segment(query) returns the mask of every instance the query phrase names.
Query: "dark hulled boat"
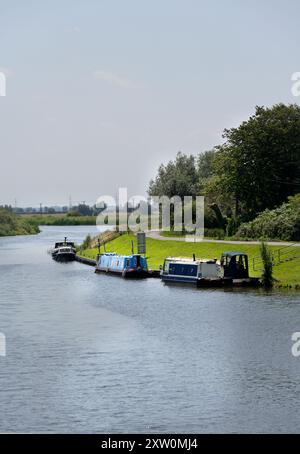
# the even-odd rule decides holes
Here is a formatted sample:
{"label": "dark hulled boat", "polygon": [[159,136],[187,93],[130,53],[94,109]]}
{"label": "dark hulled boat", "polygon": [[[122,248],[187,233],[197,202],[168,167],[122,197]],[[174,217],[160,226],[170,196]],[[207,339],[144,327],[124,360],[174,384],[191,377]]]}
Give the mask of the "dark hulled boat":
{"label": "dark hulled boat", "polygon": [[67,262],[74,261],[75,259],[76,254],[76,250],[74,242],[67,241],[67,237],[66,236],[63,242],[56,242],[55,245],[54,249],[52,249],[51,253],[53,259],[59,262]]}

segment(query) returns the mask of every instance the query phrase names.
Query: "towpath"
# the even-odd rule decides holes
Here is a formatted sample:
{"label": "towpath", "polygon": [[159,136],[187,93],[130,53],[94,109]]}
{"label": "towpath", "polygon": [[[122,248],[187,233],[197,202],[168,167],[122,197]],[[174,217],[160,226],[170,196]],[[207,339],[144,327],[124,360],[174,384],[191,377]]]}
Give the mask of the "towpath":
{"label": "towpath", "polygon": [[[148,231],[146,235],[149,238],[156,239],[154,240],[169,241],[181,241],[185,242],[188,240],[184,237],[168,237],[162,236],[160,231]],[[212,239],[214,240],[205,239],[204,242],[209,243],[231,244],[236,245],[240,245],[238,244],[245,245],[245,244],[252,245],[259,245],[261,241],[245,241],[223,240],[218,240]],[[289,246],[294,245],[292,246],[300,247],[300,243],[284,242],[272,241],[274,242],[267,242],[268,245],[273,246],[280,246],[284,247],[285,246]],[[191,242],[193,241],[192,237],[189,241]]]}

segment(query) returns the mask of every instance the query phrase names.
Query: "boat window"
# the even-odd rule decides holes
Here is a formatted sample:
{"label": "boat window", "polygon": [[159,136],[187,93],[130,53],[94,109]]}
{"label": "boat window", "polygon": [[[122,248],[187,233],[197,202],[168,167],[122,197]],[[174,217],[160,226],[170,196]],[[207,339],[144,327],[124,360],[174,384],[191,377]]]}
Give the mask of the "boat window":
{"label": "boat window", "polygon": [[197,265],[181,264],[176,264],[172,263],[174,264],[170,264],[169,269],[169,274],[174,275],[194,276],[198,275],[197,274]]}

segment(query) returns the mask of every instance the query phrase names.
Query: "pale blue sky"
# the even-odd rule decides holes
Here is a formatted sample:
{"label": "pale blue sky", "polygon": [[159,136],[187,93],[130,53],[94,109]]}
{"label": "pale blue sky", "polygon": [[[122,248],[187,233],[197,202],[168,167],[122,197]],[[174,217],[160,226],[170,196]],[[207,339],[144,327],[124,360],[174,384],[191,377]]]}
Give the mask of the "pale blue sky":
{"label": "pale blue sky", "polygon": [[0,97],[0,140],[1,160],[0,203],[13,203],[15,196],[20,205],[66,203],[71,193],[73,200],[84,200],[91,203],[101,194],[114,194],[119,186],[128,186],[130,195],[143,194],[148,183],[160,163],[174,157],[178,150],[196,154],[220,143],[223,128],[236,125],[253,113],[255,105],[271,105],[278,102],[292,103],[299,100],[291,96],[291,74],[300,70],[299,29],[300,2],[295,0],[218,0],[156,0],[148,1],[126,0],[28,1],[0,0],[0,70],[7,74],[7,97]]}

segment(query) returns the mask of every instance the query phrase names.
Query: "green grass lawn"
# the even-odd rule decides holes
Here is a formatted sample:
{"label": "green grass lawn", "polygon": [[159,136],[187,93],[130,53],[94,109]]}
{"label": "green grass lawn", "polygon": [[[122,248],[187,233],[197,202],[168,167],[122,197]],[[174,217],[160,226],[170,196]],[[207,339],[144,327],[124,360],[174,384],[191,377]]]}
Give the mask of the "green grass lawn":
{"label": "green grass lawn", "polygon": [[[242,251],[249,255],[249,264],[250,276],[257,277],[261,274],[258,272],[254,272],[252,268],[252,258],[259,255],[259,246],[250,244],[238,245],[219,243],[209,243],[205,242],[197,243],[189,243],[177,241],[163,241],[147,238],[147,258],[150,269],[159,269],[159,266],[163,264],[165,258],[169,256],[180,257],[192,257],[194,252],[197,258],[215,258],[220,259],[222,252],[230,250],[235,251]],[[286,263],[274,268],[274,276],[279,281],[279,285],[285,286],[289,285],[293,286],[300,285],[300,259],[296,261]],[[136,237],[131,234],[125,234],[106,244],[106,252],[115,252],[121,254],[131,254],[131,241],[133,240],[136,247]],[[98,252],[97,248],[83,251],[80,255],[95,259]],[[278,249],[278,247],[271,247],[272,251]],[[101,252],[105,251],[102,246]]]}

